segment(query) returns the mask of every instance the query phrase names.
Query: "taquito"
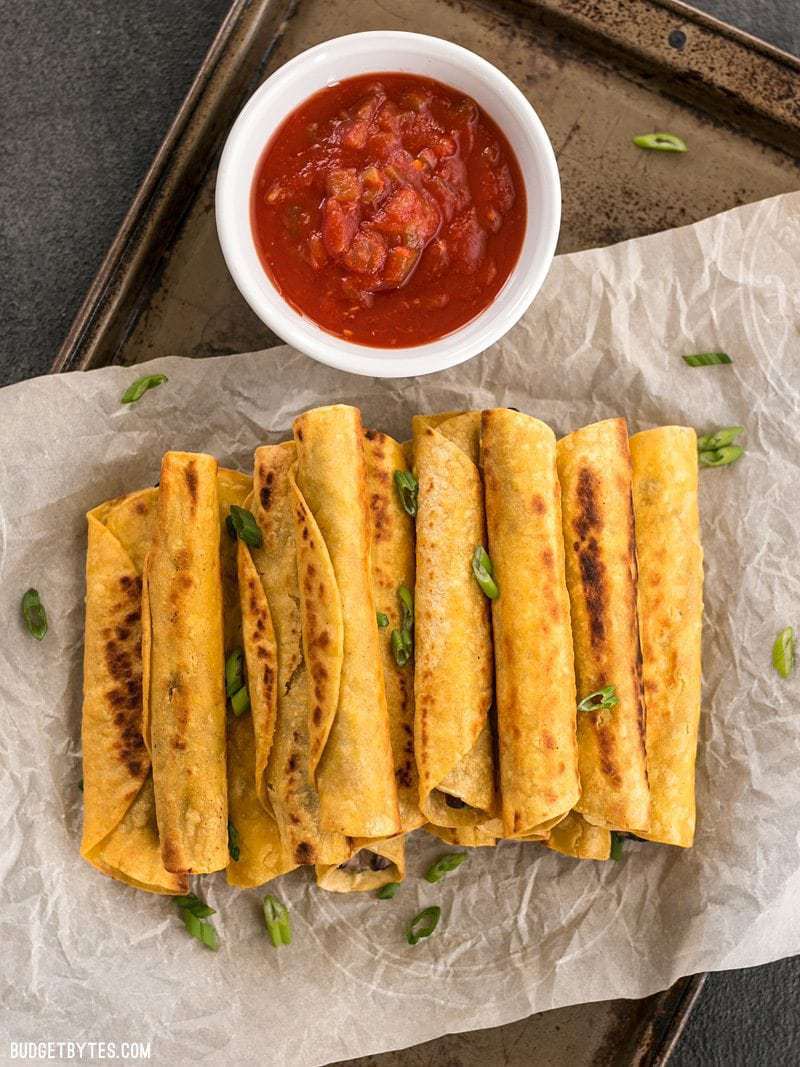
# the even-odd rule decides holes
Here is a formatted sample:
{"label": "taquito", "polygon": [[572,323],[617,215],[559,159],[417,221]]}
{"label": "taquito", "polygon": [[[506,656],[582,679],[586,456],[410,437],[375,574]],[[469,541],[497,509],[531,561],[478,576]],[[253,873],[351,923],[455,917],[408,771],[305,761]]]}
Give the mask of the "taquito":
{"label": "taquito", "polygon": [[449,844],[464,847],[494,847],[497,842],[497,837],[478,826],[442,827],[427,823],[424,828],[432,835]]}
{"label": "taquito", "polygon": [[610,859],[611,832],[607,828],[593,825],[585,820],[578,812],[573,811],[551,829],[546,842],[548,848],[564,855],[580,859],[606,860]]}
{"label": "taquito", "polygon": [[419,776],[420,810],[436,826],[464,827],[490,823],[495,814],[494,758],[490,709],[492,702],[492,651],[488,601],[472,573],[472,557],[477,546],[486,544],[482,483],[479,468],[480,412],[468,412],[439,422],[436,416],[413,419],[414,463],[419,486],[417,518],[415,656],[415,749]]}
{"label": "taquito", "polygon": [[647,707],[646,740],[647,761],[651,795],[650,828],[639,835],[650,840],[689,848],[693,843],[695,824],[695,767],[701,700],[701,651],[703,556],[699,534],[697,441],[694,429],[670,426],[637,433],[630,440],[633,468],[633,494],[639,575],[638,601],[643,660],[644,689]]}
{"label": "taquito", "polygon": [[593,825],[634,832],[649,828],[649,794],[645,750],[645,708],[641,683],[641,659],[636,600],[637,578],[636,550],[631,492],[631,460],[625,419],[618,418],[592,424],[558,441],[557,460],[561,490],[567,583],[570,599],[578,702],[606,686],[613,686],[618,703],[602,710],[578,712],[579,773],[582,793],[575,808]]}
{"label": "taquito", "polygon": [[162,858],[165,868],[180,873],[205,873],[225,868],[228,859],[223,616],[220,552],[220,517],[217,461],[211,456],[197,453],[169,452],[163,457],[154,540],[146,562],[144,603],[149,622],[144,628],[144,687]]}
{"label": "taquito", "polygon": [[[230,703],[227,721],[227,761],[229,858],[226,873],[227,883],[241,887],[258,886],[293,868],[296,863],[284,855],[279,829],[273,816],[262,806],[257,789],[255,716],[252,710],[236,716]],[[226,522],[232,505],[250,508],[253,479],[243,473],[220,469],[218,479],[225,658],[243,649],[242,600],[238,579],[238,552],[248,548],[242,541],[234,542],[227,532]],[[275,656],[254,668],[275,673]],[[252,688],[249,672],[246,678],[248,688]]]}
{"label": "taquito", "polygon": [[576,696],[569,598],[566,584],[559,480],[556,468],[556,436],[543,422],[506,408],[482,412],[481,459],[485,485],[489,553],[500,595],[491,604],[494,643],[500,790],[504,837],[542,836],[570,810],[580,797],[576,732]]}
{"label": "taquito", "polygon": [[415,584],[414,521],[403,507],[394,480],[395,472],[406,470],[406,459],[403,446],[389,436],[377,431],[367,430],[364,441],[371,540],[371,579],[377,615],[387,620],[380,631],[379,639],[402,832],[410,832],[426,822],[419,808],[419,788],[413,742],[414,716],[414,656],[404,665],[399,664],[392,645],[392,634],[402,628],[404,615],[398,591],[403,587],[413,595]]}
{"label": "taquito", "polygon": [[143,741],[142,706],[141,590],[144,561],[152,539],[158,490],[151,488],[100,505],[87,514],[88,534],[82,728],[84,817],[81,855],[103,873],[142,890],[157,893],[181,894],[189,888],[186,876],[167,871],[162,864],[156,819],[150,758]]}
{"label": "taquito", "polygon": [[346,861],[337,865],[317,865],[317,884],[326,890],[345,893],[375,890],[389,883],[402,881],[405,876],[405,834],[401,834],[382,839],[353,839],[353,855]]}
{"label": "taquito", "polygon": [[[309,672],[302,648],[300,599],[295,538],[295,501],[290,473],[297,459],[294,442],[258,448],[255,454],[252,497],[248,503],[263,537],[261,547],[249,547],[240,541],[238,559],[245,653],[255,744],[254,779],[263,809],[271,814],[279,831],[284,864],[337,864],[349,858],[353,846],[346,836],[321,830],[319,800],[310,771]],[[335,582],[329,560],[317,560],[317,581],[326,580],[335,591]]]}
{"label": "taquito", "polygon": [[[370,531],[361,415],[356,408],[337,405],[311,410],[295,420],[294,431],[297,453],[295,510],[304,653],[310,676],[310,770],[320,798],[321,828],[353,837],[388,837],[401,830],[370,564]],[[331,589],[328,578],[332,569],[334,584]]]}

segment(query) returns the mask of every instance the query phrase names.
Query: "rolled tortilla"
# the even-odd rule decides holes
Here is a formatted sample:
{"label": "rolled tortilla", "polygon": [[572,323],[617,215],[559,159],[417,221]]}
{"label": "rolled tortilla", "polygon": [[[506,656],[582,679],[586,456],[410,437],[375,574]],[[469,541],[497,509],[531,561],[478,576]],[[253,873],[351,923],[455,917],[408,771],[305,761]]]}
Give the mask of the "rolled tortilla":
{"label": "rolled tortilla", "polygon": [[[294,421],[297,455],[295,510],[304,653],[310,674],[310,769],[320,797],[320,823],[323,829],[353,837],[386,837],[400,832],[400,822],[370,565],[370,538],[362,424],[358,409],[337,405],[311,410]],[[328,560],[336,584],[330,588],[327,566],[321,575],[318,568]]]}
{"label": "rolled tortilla", "polygon": [[400,882],[405,878],[405,834],[400,834],[393,837],[382,839],[357,839],[353,841],[353,855],[346,861],[337,865],[318,865],[316,870],[318,887],[331,891],[346,893],[376,890],[389,883]]}
{"label": "rolled tortilla", "polygon": [[639,575],[638,601],[643,660],[644,691],[647,705],[646,746],[651,798],[650,827],[639,835],[653,841],[685,847],[693,845],[695,822],[695,765],[701,701],[701,636],[703,601],[703,556],[699,535],[697,442],[694,429],[671,426],[637,433],[630,440],[633,469],[633,493]]}
{"label": "rolled tortilla", "polygon": [[377,431],[369,430],[364,436],[371,539],[371,573],[376,612],[386,616],[389,622],[379,633],[380,646],[402,832],[409,832],[424,824],[425,819],[419,808],[419,789],[413,742],[414,710],[414,658],[405,666],[399,666],[392,651],[391,634],[401,626],[402,612],[398,594],[399,587],[404,586],[413,594],[415,582],[414,523],[402,506],[394,481],[394,472],[406,470],[406,457],[402,446],[392,438]]}
{"label": "rolled tortilla", "polygon": [[206,873],[225,868],[228,860],[223,615],[220,550],[220,514],[216,459],[204,454],[168,452],[162,460],[156,529],[145,572],[145,600],[150,621],[145,630],[145,698],[149,707],[149,731],[157,814],[163,864],[170,871],[188,873]]}
{"label": "rolled tortilla", "polygon": [[557,462],[561,489],[567,583],[570,597],[578,702],[605,686],[613,684],[619,703],[610,709],[578,713],[579,769],[582,793],[575,808],[593,825],[634,832],[646,830],[649,824],[649,794],[645,750],[645,709],[641,683],[641,661],[636,601],[637,571],[631,488],[631,461],[625,420],[620,418],[603,421],[577,431],[557,442]]}
{"label": "rolled tortilla", "polygon": [[494,760],[490,709],[492,702],[492,651],[488,601],[472,573],[472,556],[477,545],[485,545],[483,494],[479,465],[480,412],[470,412],[442,421],[423,416],[413,419],[415,469],[419,484],[417,548],[415,648],[415,749],[420,782],[420,809],[434,825],[459,827],[490,823],[495,814]]}
{"label": "rolled tortilla", "polygon": [[491,606],[494,639],[500,787],[504,837],[542,836],[574,806],[580,795],[576,730],[576,696],[569,600],[565,578],[560,489],[556,470],[556,437],[544,423],[508,408],[482,412],[481,456],[485,485],[489,553],[500,593]]}
{"label": "rolled tortilla", "polygon": [[464,847],[494,847],[497,842],[497,837],[478,826],[448,827],[441,827],[428,823],[424,828],[432,835],[449,844]]}
{"label": "rolled tortilla", "polygon": [[[321,830],[319,800],[310,772],[309,673],[302,649],[300,600],[294,518],[295,504],[290,473],[297,459],[294,442],[256,449],[252,497],[249,504],[263,536],[260,549],[239,543],[239,568],[244,639],[255,742],[254,774],[258,795],[265,811],[271,813],[281,837],[284,864],[336,864],[349,858],[353,846],[346,836]],[[324,558],[317,563],[318,577],[325,571],[329,583],[335,587],[332,569]]]}
{"label": "rolled tortilla", "polygon": [[88,513],[88,545],[86,569],[86,617],[82,724],[84,820],[81,855],[100,871],[124,883],[154,893],[180,894],[188,891],[187,877],[166,871],[161,861],[150,760],[142,735],[141,575],[152,537],[158,490],[151,488],[103,504]]}
{"label": "rolled tortilla", "polygon": [[572,811],[550,831],[546,844],[550,849],[567,856],[580,859],[608,860],[610,856],[611,832],[606,828],[593,825],[585,820],[578,812]]}
{"label": "rolled tortilla", "polygon": [[[226,873],[227,883],[240,887],[256,887],[294,868],[295,864],[283,851],[280,832],[274,816],[262,807],[257,788],[255,715],[252,710],[237,717],[229,706],[227,725],[227,766],[229,857]],[[251,509],[252,478],[242,473],[221,469],[218,476],[224,639],[225,657],[243,647],[242,609],[238,578],[238,552],[249,550],[242,541],[234,542],[227,533],[226,522],[232,505]],[[252,677],[247,675],[248,690],[253,690]],[[274,675],[275,663],[272,657],[268,668]],[[253,670],[265,669],[260,662]]]}

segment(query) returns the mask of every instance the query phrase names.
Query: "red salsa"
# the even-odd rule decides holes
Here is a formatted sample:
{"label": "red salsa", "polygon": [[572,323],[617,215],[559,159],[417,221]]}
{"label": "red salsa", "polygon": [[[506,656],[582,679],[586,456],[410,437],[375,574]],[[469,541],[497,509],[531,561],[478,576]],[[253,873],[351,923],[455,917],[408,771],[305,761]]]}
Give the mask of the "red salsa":
{"label": "red salsa", "polygon": [[440,338],[471,320],[495,298],[519,258],[526,222],[525,187],[517,161],[504,135],[475,102],[443,84],[416,75],[385,73],[350,78],[314,94],[285,120],[261,156],[252,188],[251,217],[256,246],[266,272],[288,303],[331,333],[357,343],[379,347],[415,346]]}

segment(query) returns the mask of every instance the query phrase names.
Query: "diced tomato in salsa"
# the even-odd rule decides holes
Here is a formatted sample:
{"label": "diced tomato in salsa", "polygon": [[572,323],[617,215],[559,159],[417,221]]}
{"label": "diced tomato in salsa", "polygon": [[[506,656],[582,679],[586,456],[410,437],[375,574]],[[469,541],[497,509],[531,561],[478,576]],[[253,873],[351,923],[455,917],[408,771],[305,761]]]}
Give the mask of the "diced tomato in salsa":
{"label": "diced tomato in salsa", "polygon": [[251,196],[251,216],[256,245],[264,268],[290,304],[334,334],[367,345],[391,347],[418,345],[445,335],[472,319],[492,301],[518,260],[526,224],[525,186],[517,162],[503,133],[473,101],[445,85],[417,76],[388,73],[351,78],[315,94],[289,116],[265,149],[256,172]]}

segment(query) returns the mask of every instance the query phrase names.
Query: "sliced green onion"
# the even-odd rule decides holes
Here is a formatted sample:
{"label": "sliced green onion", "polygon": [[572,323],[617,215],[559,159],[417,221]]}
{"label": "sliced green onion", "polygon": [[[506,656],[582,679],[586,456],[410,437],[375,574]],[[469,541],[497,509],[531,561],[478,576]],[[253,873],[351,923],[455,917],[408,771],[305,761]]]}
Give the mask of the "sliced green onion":
{"label": "sliced green onion", "polygon": [[231,505],[229,518],[238,538],[250,547],[259,548],[263,545],[263,536],[254,516],[249,510],[235,505]]}
{"label": "sliced green onion", "polygon": [[699,453],[718,450],[733,444],[737,437],[744,432],[745,427],[737,426],[732,426],[720,429],[711,434],[699,436],[697,443]]}
{"label": "sliced green onion", "polygon": [[379,629],[385,629],[388,625],[390,621],[388,615],[382,612],[377,612],[376,615],[377,624]]}
{"label": "sliced green onion", "polygon": [[472,568],[474,576],[485,595],[491,599],[496,599],[500,592],[497,584],[493,576],[493,565],[487,551],[479,544],[474,551],[472,559]]}
{"label": "sliced green onion", "polygon": [[686,152],[688,148],[685,142],[681,138],[674,134],[666,132],[655,132],[650,134],[639,135],[633,138],[633,143],[638,147],[643,149],[672,152]]}
{"label": "sliced green onion", "polygon": [[231,697],[241,689],[244,684],[244,655],[242,649],[236,648],[228,657],[225,664],[225,676],[226,696]]}
{"label": "sliced green onion", "polygon": [[38,640],[42,640],[46,634],[48,627],[46,613],[36,589],[30,588],[24,594],[21,601],[21,607],[24,620],[29,633]]}
{"label": "sliced green onion", "polygon": [[168,381],[166,374],[154,374],[141,377],[135,381],[126,389],[121,398],[121,403],[126,404],[132,403],[138,401],[147,391],[156,387]]}
{"label": "sliced green onion", "polygon": [[240,857],[240,836],[234,824],[228,819],[227,830],[228,828],[228,849],[231,859],[235,862],[239,861]]}
{"label": "sliced green onion", "polygon": [[735,462],[744,454],[744,450],[741,446],[735,445],[731,445],[713,450],[708,450],[699,452],[699,465],[703,467],[719,467],[729,465]]}
{"label": "sliced green onion", "polygon": [[397,590],[397,594],[400,601],[403,614],[402,623],[402,628],[411,632],[414,622],[414,605],[413,594],[405,585],[401,585]]}
{"label": "sliced green onion", "polygon": [[405,667],[409,662],[413,653],[413,645],[409,634],[405,631],[394,629],[391,635],[391,645],[395,660],[398,666]]}
{"label": "sliced green onion", "polygon": [[292,940],[291,926],[288,911],[284,904],[275,896],[268,894],[263,898],[263,912],[267,931],[275,948],[291,944]]}
{"label": "sliced green onion", "polygon": [[181,907],[179,914],[184,923],[185,927],[191,936],[200,941],[208,948],[215,951],[219,948],[219,940],[217,932],[214,926],[210,923],[199,919],[187,909]]}
{"label": "sliced green onion", "polygon": [[772,664],[781,677],[785,679],[789,677],[794,667],[795,661],[795,637],[793,627],[788,626],[777,635],[772,650]]}
{"label": "sliced green onion", "polygon": [[405,511],[411,516],[416,516],[418,508],[418,481],[410,471],[406,470],[396,470],[394,473],[394,480],[399,496],[402,505]]}
{"label": "sliced green onion", "polygon": [[612,831],[611,833],[610,850],[610,858],[615,861],[620,861],[623,857],[623,836],[619,833]]}
{"label": "sliced green onion", "polygon": [[733,363],[731,357],[723,352],[708,352],[682,356],[685,363],[691,367],[700,367],[716,365],[729,365]]}
{"label": "sliced green onion", "polygon": [[376,895],[378,899],[383,900],[393,899],[397,893],[400,887],[400,882],[389,882],[384,885],[378,890]]}
{"label": "sliced green onion", "polygon": [[190,894],[183,896],[177,896],[173,898],[176,905],[180,908],[187,910],[197,918],[204,918],[216,913],[214,909],[201,900],[194,894]]}
{"label": "sliced green onion", "polygon": [[619,701],[615,691],[614,684],[606,686],[591,693],[580,701],[577,707],[577,712],[593,712],[601,710],[610,709],[618,705]]}
{"label": "sliced green onion", "polygon": [[424,877],[430,883],[436,883],[442,880],[444,875],[454,870],[462,864],[467,858],[467,852],[455,852],[443,855],[429,867]]}
{"label": "sliced green onion", "polygon": [[406,938],[410,945],[416,945],[421,939],[429,937],[435,929],[441,916],[441,908],[437,906],[431,906],[420,911],[412,920],[407,929]]}
{"label": "sliced green onion", "polygon": [[204,921],[206,917],[215,913],[215,909],[210,907],[193,894],[178,896],[173,899],[178,907],[179,914],[189,934],[198,940],[211,950],[218,950],[219,942],[217,931],[211,923]]}
{"label": "sliced green onion", "polygon": [[248,712],[251,706],[248,689],[244,686],[231,696],[230,700],[233,713],[238,717]]}
{"label": "sliced green onion", "polygon": [[401,667],[406,666],[413,656],[413,642],[414,608],[413,594],[406,586],[402,585],[398,588],[397,594],[400,602],[402,613],[401,628],[392,630],[391,639],[391,645],[396,663]]}

